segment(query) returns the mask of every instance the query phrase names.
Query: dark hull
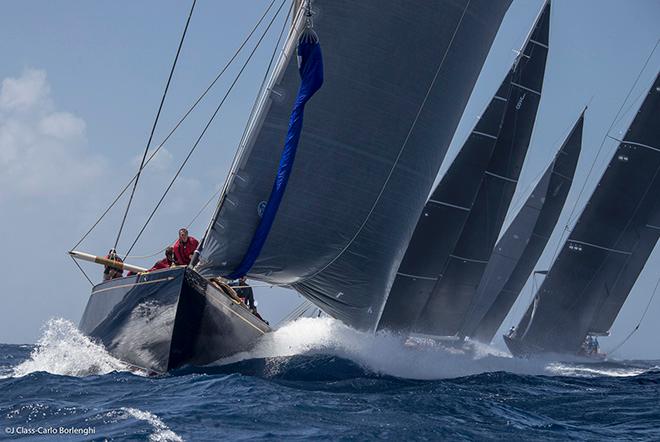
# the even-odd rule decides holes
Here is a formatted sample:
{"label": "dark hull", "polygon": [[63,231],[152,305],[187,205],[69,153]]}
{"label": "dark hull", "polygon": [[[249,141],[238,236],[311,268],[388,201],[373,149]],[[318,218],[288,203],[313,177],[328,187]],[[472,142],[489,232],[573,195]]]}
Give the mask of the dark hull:
{"label": "dark hull", "polygon": [[534,355],[539,354],[543,352],[543,350],[539,348],[533,348],[525,343],[525,342],[505,335],[503,337],[504,341],[512,355],[519,358],[527,358]]}
{"label": "dark hull", "polygon": [[536,347],[524,341],[504,335],[503,338],[506,345],[513,356],[519,358],[531,358],[543,355],[550,356],[548,355],[560,356],[561,360],[568,358],[572,361],[587,361],[589,362],[605,360],[608,356],[604,353],[599,353],[601,352],[590,354],[580,353],[559,355],[559,354],[548,352],[539,347]]}
{"label": "dark hull", "polygon": [[243,305],[237,302],[189,268],[179,267],[104,282],[94,287],[80,323],[80,328],[82,332],[101,342],[112,355],[129,364],[151,372],[162,373],[187,365],[203,365],[250,348],[258,338],[270,330],[267,324],[257,318]]}

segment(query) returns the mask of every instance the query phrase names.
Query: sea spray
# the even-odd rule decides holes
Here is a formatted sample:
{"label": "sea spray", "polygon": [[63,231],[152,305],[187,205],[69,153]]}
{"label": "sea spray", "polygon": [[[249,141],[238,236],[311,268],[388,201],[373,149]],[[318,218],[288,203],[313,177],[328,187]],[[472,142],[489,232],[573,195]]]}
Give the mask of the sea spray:
{"label": "sea spray", "polygon": [[483,344],[469,343],[466,347],[445,346],[436,341],[422,342],[412,342],[396,334],[382,332],[375,334],[357,331],[336,320],[329,318],[301,318],[284,326],[262,338],[252,350],[218,361],[220,366],[250,359],[277,358],[298,355],[331,355],[349,360],[374,373],[409,379],[429,380],[458,377],[494,371],[506,371],[522,374],[549,374],[546,360],[524,360],[516,359],[498,350]]}
{"label": "sea spray", "polygon": [[102,346],[94,342],[80,332],[73,323],[64,319],[58,318],[47,321],[43,328],[43,332],[29,358],[14,368],[12,373],[12,377],[20,377],[36,372],[47,372],[52,374],[72,376],[84,376],[106,374],[115,371],[128,371],[128,366],[110,355]]}
{"label": "sea spray", "polygon": [[627,366],[599,364],[595,365],[587,364],[575,364],[569,363],[553,362],[548,365],[547,370],[551,373],[555,375],[575,377],[628,377],[640,375],[651,370],[657,370],[659,367],[653,367],[649,369],[648,367],[631,367]]}

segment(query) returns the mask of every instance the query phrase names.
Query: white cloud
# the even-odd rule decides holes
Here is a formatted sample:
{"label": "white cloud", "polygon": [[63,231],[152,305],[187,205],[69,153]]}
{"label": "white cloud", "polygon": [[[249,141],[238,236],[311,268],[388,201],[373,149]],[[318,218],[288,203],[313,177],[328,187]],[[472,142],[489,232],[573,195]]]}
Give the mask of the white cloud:
{"label": "white cloud", "polygon": [[20,78],[7,78],[2,81],[2,90],[0,96],[0,109],[6,111],[24,111],[29,110],[35,106],[43,106],[50,101],[49,99],[50,89],[47,83],[45,71],[32,69],[27,69]]}
{"label": "white cloud", "polygon": [[57,110],[51,98],[46,74],[43,70],[27,69],[20,77],[3,79],[0,94],[0,190],[0,201],[13,197],[49,197],[65,196],[73,190],[83,188],[103,175],[105,162],[102,157],[93,154],[87,149],[86,128],[85,121],[69,112]]}
{"label": "white cloud", "polygon": [[[170,170],[173,158],[173,155],[163,146],[154,157],[149,162],[147,166],[149,170],[156,172],[162,172]],[[131,163],[136,172],[142,162],[143,153],[140,153],[132,158]],[[149,159],[155,150],[155,148],[149,150],[146,159]]]}
{"label": "white cloud", "polygon": [[39,128],[42,134],[62,140],[77,139],[83,137],[85,132],[85,122],[81,119],[70,113],[66,112],[56,112],[45,116],[39,123]]}

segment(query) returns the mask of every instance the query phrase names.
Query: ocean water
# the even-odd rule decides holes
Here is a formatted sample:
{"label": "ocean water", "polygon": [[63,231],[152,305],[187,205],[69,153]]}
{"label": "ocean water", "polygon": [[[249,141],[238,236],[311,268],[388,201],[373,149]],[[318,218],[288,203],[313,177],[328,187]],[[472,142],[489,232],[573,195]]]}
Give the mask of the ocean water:
{"label": "ocean water", "polygon": [[265,337],[253,350],[206,367],[192,367],[161,377],[149,377],[131,370],[81,334],[68,320],[50,320],[36,346],[0,345],[0,440],[147,440],[151,441],[280,440],[535,440],[660,440],[660,369],[655,361],[613,361],[594,363],[560,362],[549,360],[517,360],[484,345],[467,351],[428,344],[409,345],[396,336],[363,334],[330,319],[300,319]]}

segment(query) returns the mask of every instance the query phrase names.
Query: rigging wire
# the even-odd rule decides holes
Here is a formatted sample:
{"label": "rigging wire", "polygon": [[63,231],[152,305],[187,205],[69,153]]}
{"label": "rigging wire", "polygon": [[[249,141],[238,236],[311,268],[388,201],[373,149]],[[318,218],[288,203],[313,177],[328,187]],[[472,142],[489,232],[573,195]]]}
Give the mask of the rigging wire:
{"label": "rigging wire", "polygon": [[[294,7],[294,3],[292,2],[285,19],[283,22],[277,41],[274,47],[267,67],[258,90],[259,91],[251,109],[249,121],[256,108],[269,76],[274,61],[283,36],[284,36],[284,32],[293,12]],[[189,228],[193,223],[201,214],[211,202],[215,200],[218,195],[224,190],[224,184],[211,196],[201,209],[190,222],[187,227]],[[245,139],[249,124],[246,124],[246,126],[241,137],[241,141]]]}
{"label": "rigging wire", "polygon": [[120,226],[113,248],[116,249],[122,233],[125,223],[139,180],[142,171],[144,167],[145,162],[155,131],[171,82],[187,32],[189,25],[197,0],[193,0],[191,7],[175,56],[159,106],[151,130],[136,177],[134,181],[132,190]]}
{"label": "rigging wire", "polygon": [[183,169],[194,152],[222,107],[231,92],[254,55],[284,6],[287,0],[283,0],[273,17],[253,49],[224,96],[197,139],[191,148],[186,157],[172,179],[158,202],[147,219],[143,226],[138,233],[135,239],[129,248],[126,254],[128,255],[136,244],[165,198]]}
{"label": "rigging wire", "polygon": [[[256,118],[257,110],[261,104],[266,102],[266,97],[265,90],[269,87],[269,83],[265,82],[268,78],[268,72],[266,72],[260,89],[252,108],[239,143],[239,147],[234,154],[229,171],[224,183],[222,192],[210,221],[202,237],[198,251],[203,250],[205,241],[217,218],[223,206],[228,188],[232,181],[232,178],[237,175],[236,171],[240,160],[245,149],[249,132]],[[287,45],[297,28],[298,16],[294,14],[289,32],[287,35],[282,52],[282,61],[287,62],[286,58]],[[282,34],[289,19],[294,10],[295,2],[292,2],[287,18],[283,24]],[[273,69],[273,76],[270,81],[272,81],[271,88],[275,81],[275,71],[279,67],[276,65]],[[276,46],[273,57],[277,49]]]}
{"label": "rigging wire", "polygon": [[618,344],[614,348],[607,352],[608,355],[611,355],[618,350],[637,332],[641,325],[648,311],[660,285],[660,278],[658,278],[654,290],[638,323],[626,337]]}
{"label": "rigging wire", "polygon": [[276,325],[276,328],[283,324],[300,318],[301,317],[311,310],[319,308],[309,301],[303,300],[299,305],[295,307],[292,311],[280,320]]}
{"label": "rigging wire", "polygon": [[595,166],[611,131],[615,124],[619,119],[622,111],[629,99],[657,48],[660,43],[660,39],[659,39],[645,61],[636,78],[616,114],[614,119],[605,134],[588,172],[573,205],[570,213],[566,221],[566,223],[554,250],[550,264],[554,263],[564,242],[564,237],[567,232],[569,233],[573,230],[570,228],[571,220],[575,214],[578,204],[586,188],[586,186],[591,176]]}
{"label": "rigging wire", "polygon": [[[232,64],[252,37],[267,15],[277,0],[272,0],[260,18],[245,38],[241,44],[224,66],[215,78],[183,115],[155,150],[153,151],[145,162],[143,168],[151,161],[164,145],[187,118],[223,75]],[[71,249],[72,250],[78,247],[91,233],[104,218],[124,194],[136,179],[138,174],[136,173],[115,198],[109,206],[101,215],[91,227]]]}
{"label": "rigging wire", "polygon": [[[644,95],[648,93],[648,91],[644,90],[642,90],[635,98],[634,100],[631,100],[629,105],[627,109],[621,113],[621,114],[615,122],[615,123],[619,123],[623,118],[626,114],[632,110],[635,103],[640,99],[642,95]],[[659,38],[651,51],[649,58],[653,55],[657,48],[660,44],[660,40]]]}
{"label": "rigging wire", "polygon": [[[277,41],[274,48],[266,71],[261,83],[259,90],[263,90],[264,85],[267,79],[281,41],[289,19],[293,10],[293,3],[284,21]],[[215,200],[218,195],[222,190],[222,187],[219,187],[189,222],[187,226],[188,230],[200,215],[201,215],[211,202]],[[161,254],[167,249],[163,248],[155,252],[147,255],[127,255],[125,259],[142,259],[151,258]],[[272,288],[272,285],[267,286]]]}
{"label": "rigging wire", "polygon": [[69,255],[75,264],[80,270],[87,280],[89,281],[90,285],[94,286],[94,284],[87,274],[84,270],[72,255]]}

